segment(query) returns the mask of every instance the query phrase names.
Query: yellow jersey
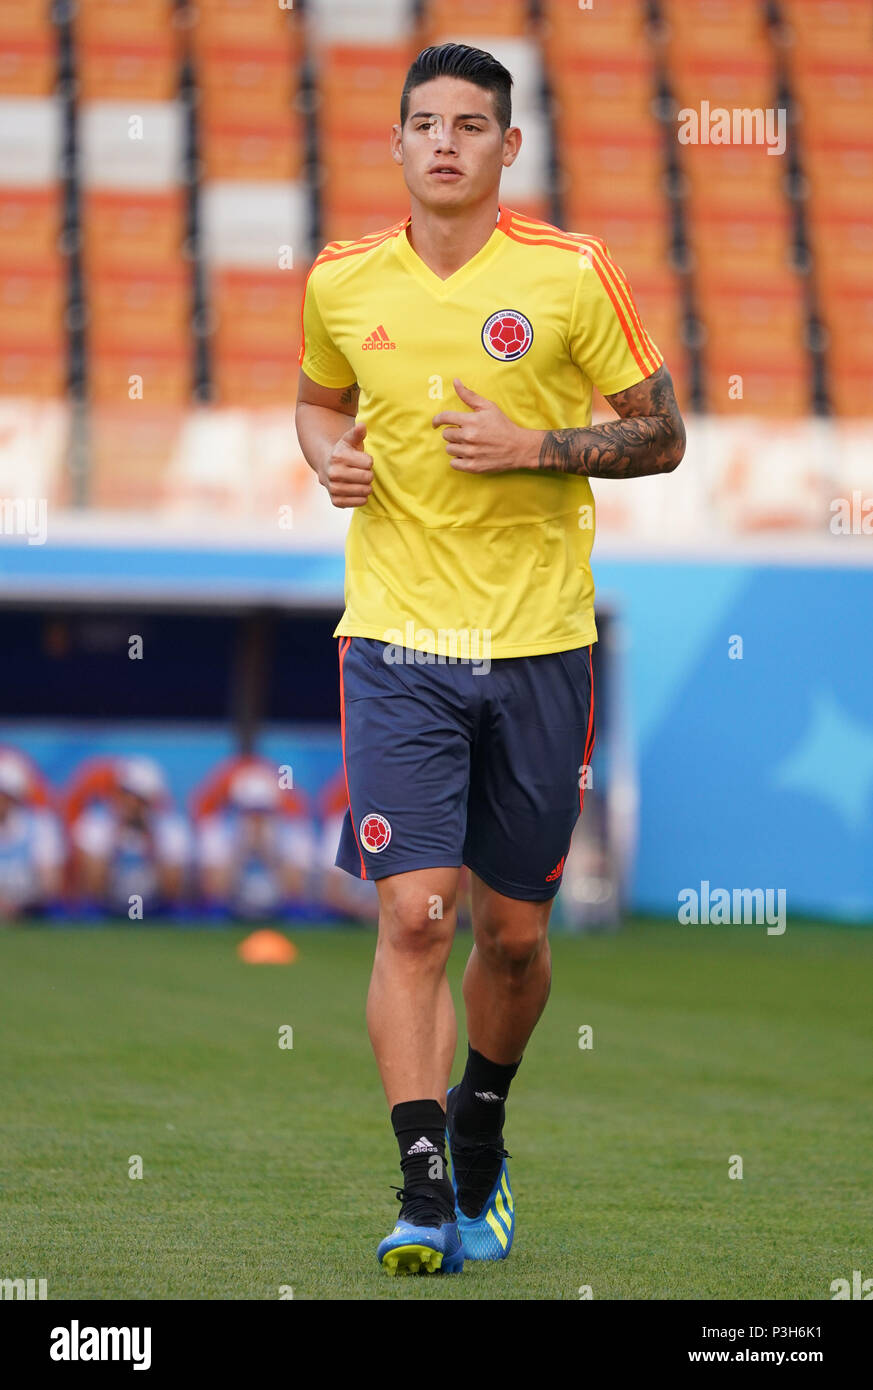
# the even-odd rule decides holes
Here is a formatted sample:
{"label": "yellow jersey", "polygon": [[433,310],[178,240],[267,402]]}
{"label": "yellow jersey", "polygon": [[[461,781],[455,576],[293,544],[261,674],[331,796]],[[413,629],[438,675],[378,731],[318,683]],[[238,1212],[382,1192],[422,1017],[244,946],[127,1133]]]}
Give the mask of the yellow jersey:
{"label": "yellow jersey", "polygon": [[478,253],[443,281],[416,254],[406,233],[411,218],[357,240],[325,245],[310,269],[305,286],[299,364],[312,380],[332,389],[359,384],[358,418],[368,425],[363,447],[373,458],[374,485],[365,505],[353,509],[346,541],[345,611],[334,635],[363,636],[438,655],[513,657],[567,650],[596,641],[591,555],[595,505],[587,476],[533,471],[475,474],[453,470],[441,430],[431,424],[438,410],[467,410],[452,386],[455,376],[522,427],[541,430],[590,426],[593,382],[604,395],[622,391],[655,372],[664,360],[643,329],[627,280],[599,238],[563,231],[501,205],[495,229]]}

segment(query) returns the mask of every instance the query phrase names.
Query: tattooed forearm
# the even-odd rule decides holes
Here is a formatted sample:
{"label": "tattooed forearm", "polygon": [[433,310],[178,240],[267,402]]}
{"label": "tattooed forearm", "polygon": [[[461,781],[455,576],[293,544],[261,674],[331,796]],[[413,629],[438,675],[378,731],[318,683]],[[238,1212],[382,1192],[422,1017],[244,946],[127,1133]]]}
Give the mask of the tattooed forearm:
{"label": "tattooed forearm", "polygon": [[343,407],[348,407],[352,408],[349,413],[355,413],[359,396],[359,387],[357,383],[353,383],[352,385],[344,389],[340,398],[340,405]]}
{"label": "tattooed forearm", "polygon": [[671,377],[666,367],[662,366],[651,376],[622,392],[606,397],[621,419],[614,422],[583,428],[546,431],[540,447],[538,468],[547,471],[582,474],[593,477],[628,478],[673,471],[682,459],[685,448],[685,428],[675,400]]}

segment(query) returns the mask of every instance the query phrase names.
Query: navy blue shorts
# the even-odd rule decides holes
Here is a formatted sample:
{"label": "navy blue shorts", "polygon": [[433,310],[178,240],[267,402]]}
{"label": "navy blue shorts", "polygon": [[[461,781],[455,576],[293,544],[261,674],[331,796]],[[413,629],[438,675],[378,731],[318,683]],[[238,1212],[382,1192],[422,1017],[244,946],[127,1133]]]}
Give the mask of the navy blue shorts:
{"label": "navy blue shorts", "polygon": [[550,900],[558,890],[573,828],[580,813],[595,736],[591,648],[587,646],[552,654],[491,660],[488,672],[472,660],[418,662],[426,655],[364,637],[341,637],[339,643],[343,753],[350,807],[343,824],[335,864],[358,878],[376,879],[420,868],[466,865],[488,885],[511,899]]}

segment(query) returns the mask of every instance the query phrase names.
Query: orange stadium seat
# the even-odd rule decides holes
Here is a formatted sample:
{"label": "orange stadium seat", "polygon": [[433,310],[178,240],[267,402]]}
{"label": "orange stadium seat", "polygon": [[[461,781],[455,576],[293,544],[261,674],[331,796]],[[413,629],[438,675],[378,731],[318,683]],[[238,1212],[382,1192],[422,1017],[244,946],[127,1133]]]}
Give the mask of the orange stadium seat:
{"label": "orange stadium seat", "polygon": [[57,76],[58,58],[57,44],[51,32],[30,37],[10,38],[0,38],[0,97],[21,96],[48,96],[53,92]]}
{"label": "orange stadium seat", "polygon": [[22,0],[0,0],[0,43],[4,46],[18,40],[35,39],[50,36],[53,32],[50,3],[22,3]]}
{"label": "orange stadium seat", "polygon": [[[291,405],[295,402],[298,379],[297,345],[295,341],[293,350],[274,355],[264,353],[227,356],[216,355],[213,361],[213,375],[216,404],[223,406],[244,406],[250,408]],[[292,340],[289,333],[289,349]]]}
{"label": "orange stadium seat", "polygon": [[[830,333],[829,353],[833,375],[839,371],[850,373],[864,364],[869,370],[873,359],[873,286],[869,283],[861,286],[847,278],[842,284],[836,280],[831,284],[829,294],[821,304],[822,315]],[[873,370],[869,371],[868,395],[873,397]]]}
{"label": "orange stadium seat", "polygon": [[[811,368],[809,359],[799,343],[754,354],[723,353],[716,344],[708,346],[705,356],[707,400],[709,411],[725,415],[759,415],[769,417],[794,417],[808,414],[811,407]],[[738,374],[742,379],[742,396],[738,398],[733,384]]]}
{"label": "orange stadium seat", "polygon": [[189,30],[194,50],[198,51],[205,46],[222,45],[238,50],[249,48],[276,48],[291,42],[294,62],[299,61],[302,45],[299,18],[299,7],[285,8],[277,4],[265,4],[263,0],[207,0],[196,7],[196,21]]}
{"label": "orange stadium seat", "polygon": [[821,311],[829,333],[827,352],[830,390],[838,414],[851,417],[873,414],[873,280],[860,285],[847,271],[842,281],[835,279],[829,284],[827,294],[821,297]]}
{"label": "orange stadium seat", "polygon": [[678,341],[679,333],[679,295],[675,275],[668,267],[661,272],[641,272],[635,276],[632,285],[633,296],[639,310],[643,325],[658,347]]}
{"label": "orange stadium seat", "polygon": [[831,374],[829,386],[832,409],[836,415],[849,419],[868,419],[873,413],[873,392],[870,387],[873,376],[873,360],[862,363],[856,363],[851,370]]}
{"label": "orange stadium seat", "polygon": [[768,208],[761,212],[754,208],[744,211],[740,208],[701,208],[697,210],[690,228],[690,239],[699,272],[709,276],[742,274],[752,268],[756,275],[778,274],[788,268],[791,243],[791,222],[787,203],[772,210]]}
{"label": "orange stadium seat", "polygon": [[180,49],[174,30],[168,28],[166,33],[157,33],[148,40],[122,46],[113,42],[102,42],[91,38],[79,44],[77,52],[78,75],[81,97],[84,101],[101,100],[124,101],[128,100],[155,101],[172,100],[178,88]]}
{"label": "orange stadium seat", "polygon": [[817,142],[833,139],[850,141],[859,145],[873,146],[873,48],[866,62],[852,61],[848,58],[835,63],[811,61],[797,71],[793,80],[793,87],[802,118],[801,132],[804,138]]}
{"label": "orange stadium seat", "polygon": [[[822,307],[824,319],[830,330],[831,339],[829,350],[832,369],[850,370],[857,361],[873,362],[873,288],[869,287],[860,290],[856,283],[847,279],[841,285],[836,281]],[[873,390],[873,377],[871,377],[871,390]]]}
{"label": "orange stadium seat", "polygon": [[873,10],[867,0],[782,0],[781,9],[790,26],[794,51],[798,54],[809,54],[821,57],[828,55],[841,59],[873,49]]}
{"label": "orange stadium seat", "polygon": [[301,176],[303,155],[303,139],[302,118],[296,111],[289,110],[286,114],[270,122],[263,120],[248,125],[233,112],[204,122],[200,130],[200,146],[206,179],[297,182]]}
{"label": "orange stadium seat", "polygon": [[692,57],[709,54],[721,57],[748,56],[763,51],[769,43],[761,0],[662,0],[661,8],[668,25],[669,51],[686,62]]}
{"label": "orange stadium seat", "polygon": [[383,196],[392,197],[406,191],[402,170],[391,158],[387,138],[369,141],[350,139],[346,141],[324,141],[321,170],[325,197],[336,202],[337,196],[354,201],[369,198],[379,202]]}
{"label": "orange stadium seat", "polygon": [[85,190],[82,197],[81,218],[83,233],[83,251],[86,268],[99,273],[100,268],[129,270],[132,265],[142,270],[170,267],[181,261],[186,232],[186,194],[181,188],[158,193],[100,190]]}
{"label": "orange stadium seat", "polygon": [[174,0],[79,0],[73,8],[76,43],[93,40],[99,42],[136,45],[150,43],[155,36],[170,33],[174,27]]}
{"label": "orange stadium seat", "polygon": [[[190,401],[192,389],[192,370],[191,353],[186,342],[175,347],[161,348],[126,346],[109,349],[96,346],[89,356],[89,388],[91,399],[98,404],[128,406],[130,427],[137,427],[141,415],[134,413],[139,406],[183,406]],[[131,378],[139,378],[142,384],[142,398],[131,398]]]}
{"label": "orange stadium seat", "polygon": [[696,279],[701,316],[707,328],[707,351],[725,356],[735,355],[739,363],[744,356],[755,360],[771,355],[778,356],[793,345],[804,343],[805,316],[800,279],[787,269],[778,275],[757,278],[752,272],[731,276],[720,272],[711,277],[702,274]]}
{"label": "orange stadium seat", "polygon": [[812,196],[817,206],[831,213],[856,213],[869,219],[873,201],[873,145],[862,146],[835,141],[816,143],[805,151],[804,165]]}
{"label": "orange stadium seat", "polygon": [[286,115],[291,108],[296,84],[294,72],[287,47],[239,50],[208,45],[198,55],[197,78],[200,94],[200,109],[207,120],[231,116],[246,125],[255,125],[260,121],[272,123]]}
{"label": "orange stadium seat", "polygon": [[26,347],[0,342],[0,396],[32,397],[42,399],[56,399],[64,395],[67,373],[67,345],[59,331],[54,341],[37,347]]}
{"label": "orange stadium seat", "polygon": [[704,208],[708,210],[723,209],[731,214],[752,211],[760,215],[768,212],[778,216],[784,208],[786,199],[784,187],[785,163],[781,157],[769,155],[761,145],[688,145],[681,150],[681,166],[689,186],[689,204],[692,215]]}
{"label": "orange stadium seat", "polygon": [[581,10],[577,0],[544,0],[541,33],[549,65],[559,63],[572,54],[595,58],[640,54],[647,45],[644,23],[645,13],[640,0],[599,0],[587,10]]}
{"label": "orange stadium seat", "polygon": [[347,133],[357,121],[370,128],[379,126],[387,132],[392,124],[399,120],[399,96],[408,67],[415,55],[411,45],[379,45],[333,45],[326,47],[320,55],[318,78],[320,101],[318,118],[323,127],[338,126]]}
{"label": "orange stadium seat", "polygon": [[729,54],[709,53],[695,57],[692,62],[679,57],[670,69],[674,94],[680,108],[693,108],[699,111],[703,102],[707,102],[710,113],[719,107],[730,110],[759,109],[764,111],[774,106],[777,89],[775,70],[771,59],[765,49],[763,55],[735,58]]}
{"label": "orange stadium seat", "polygon": [[0,188],[0,264],[8,268],[38,263],[50,263],[56,258],[62,217],[60,188],[56,185],[43,188]]}
{"label": "orange stadium seat", "polygon": [[40,264],[16,268],[0,267],[0,343],[9,346],[36,349],[55,344],[62,330],[66,305],[67,283],[65,263],[57,256]]}
{"label": "orange stadium seat", "polygon": [[127,266],[116,268],[101,267],[87,282],[89,314],[88,337],[95,351],[124,347],[165,350],[186,345],[188,341],[192,288],[189,268],[181,263],[158,270]]}
{"label": "orange stadium seat", "polygon": [[559,151],[562,141],[569,139],[595,141],[607,133],[611,139],[634,139],[656,125],[653,110],[655,82],[652,60],[648,55],[612,57],[601,61],[585,56],[574,57],[555,66],[551,74],[555,100]]}
{"label": "orange stadium seat", "polygon": [[427,0],[424,13],[425,34],[424,42],[442,41],[448,35],[458,35],[462,42],[464,35],[479,38],[498,36],[518,37],[526,34],[528,7],[525,0]]}
{"label": "orange stadium seat", "polygon": [[593,203],[598,205],[612,202],[617,209],[631,207],[641,199],[649,201],[663,196],[663,147],[657,131],[653,125],[644,128],[636,141],[604,138],[576,140],[574,131],[568,130],[558,149],[565,177],[572,183],[578,183]]}
{"label": "orange stadium seat", "polygon": [[[60,186],[56,184],[42,187],[0,187],[0,373],[0,393],[48,397],[63,393],[67,350],[65,318],[68,289],[67,264],[58,251],[62,219]],[[9,15],[0,10],[0,19],[7,20]]]}
{"label": "orange stadium seat", "polygon": [[305,274],[301,271],[260,272],[226,268],[214,272],[210,301],[215,321],[214,348],[223,357],[261,351],[280,355],[296,348],[295,334],[299,329]]}
{"label": "orange stadium seat", "polygon": [[813,251],[816,276],[824,301],[829,294],[831,285],[843,285],[847,279],[864,290],[873,286],[873,222],[862,213],[841,215],[821,212],[817,215],[814,203],[812,209]]}

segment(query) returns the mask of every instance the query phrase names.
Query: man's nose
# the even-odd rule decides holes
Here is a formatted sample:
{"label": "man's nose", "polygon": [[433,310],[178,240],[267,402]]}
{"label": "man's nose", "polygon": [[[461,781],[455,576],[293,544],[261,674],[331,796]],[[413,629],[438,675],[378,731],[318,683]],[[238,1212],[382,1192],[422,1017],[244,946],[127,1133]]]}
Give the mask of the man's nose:
{"label": "man's nose", "polygon": [[453,133],[450,127],[437,116],[433,121],[430,133],[435,146],[435,150],[442,152],[450,150],[454,151]]}

